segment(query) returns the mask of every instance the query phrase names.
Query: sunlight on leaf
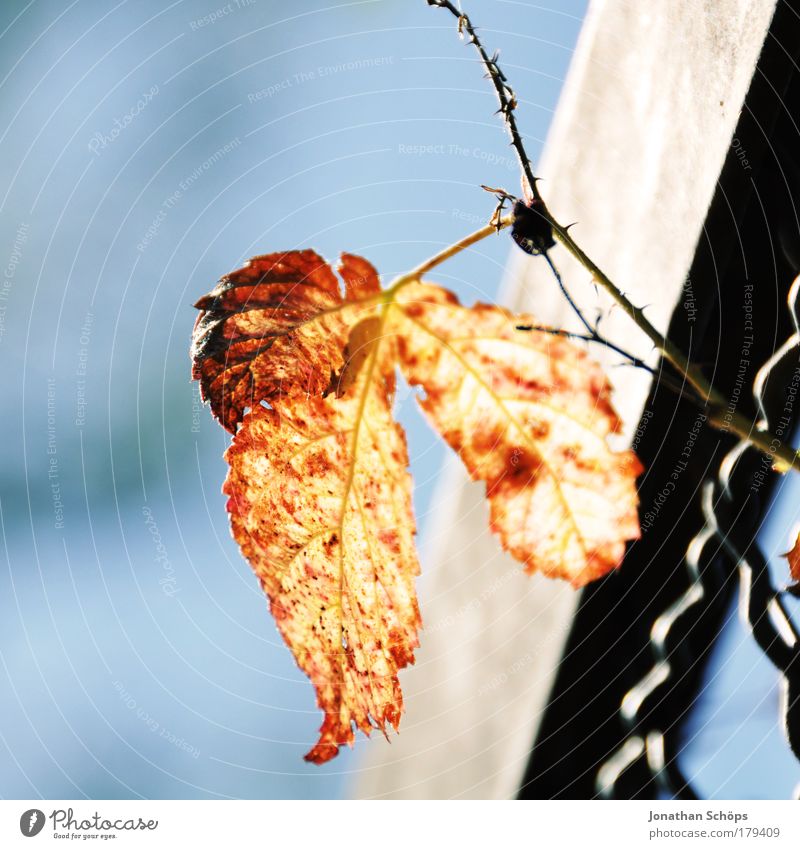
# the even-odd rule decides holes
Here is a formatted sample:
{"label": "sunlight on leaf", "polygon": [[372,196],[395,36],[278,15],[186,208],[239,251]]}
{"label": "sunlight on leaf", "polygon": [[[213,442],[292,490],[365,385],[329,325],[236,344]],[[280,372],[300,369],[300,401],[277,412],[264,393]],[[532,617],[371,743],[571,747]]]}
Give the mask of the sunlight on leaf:
{"label": "sunlight on leaf", "polygon": [[201,300],[193,341],[193,371],[216,417],[236,435],[225,456],[231,468],[225,485],[233,535],[262,583],[281,635],[315,688],[324,717],[319,740],[306,757],[317,764],[328,761],[360,731],[397,729],[404,704],[397,673],[414,660],[420,618],[413,581],[419,572],[405,434],[392,415],[396,367],[426,394],[419,402],[430,422],[462,459],[473,479],[485,481],[492,526],[505,548],[531,571],[568,579],[577,588],[619,566],[627,543],[639,536],[635,479],[641,468],[632,451],[614,453],[605,441],[620,425],[610,402],[610,387],[598,365],[575,343],[546,333],[518,331],[516,325],[536,322],[485,304],[466,309],[446,290],[404,278],[382,293],[375,270],[364,258],[344,254],[339,270],[343,288],[329,265],[311,250],[256,257]]}
{"label": "sunlight on leaf", "polygon": [[491,525],[505,548],[529,570],[567,579],[579,587],[620,565],[627,541],[639,537],[635,478],[642,470],[633,452],[612,453],[605,439],[620,426],[610,402],[610,387],[599,366],[571,341],[544,333],[516,331],[516,324],[536,324],[529,317],[513,315],[497,307],[479,304],[470,309],[461,306],[453,294],[434,286],[419,284],[401,289],[391,310],[390,330],[397,334],[401,369],[408,382],[426,390],[420,405],[435,428],[460,456],[472,478],[485,481],[491,512]]}
{"label": "sunlight on leaf", "polygon": [[397,729],[403,704],[397,672],[413,661],[420,621],[413,581],[419,570],[413,539],[415,531],[405,436],[391,415],[394,372],[390,340],[371,341],[368,357],[357,378],[341,396],[274,398],[271,410],[258,405],[247,415],[226,456],[231,468],[225,487],[234,535],[259,578],[271,602],[271,609],[283,637],[316,689],[318,704],[325,714],[318,743],[305,758],[318,764],[335,757],[341,744],[354,742],[353,725],[368,734],[373,727],[385,732],[387,723]]}

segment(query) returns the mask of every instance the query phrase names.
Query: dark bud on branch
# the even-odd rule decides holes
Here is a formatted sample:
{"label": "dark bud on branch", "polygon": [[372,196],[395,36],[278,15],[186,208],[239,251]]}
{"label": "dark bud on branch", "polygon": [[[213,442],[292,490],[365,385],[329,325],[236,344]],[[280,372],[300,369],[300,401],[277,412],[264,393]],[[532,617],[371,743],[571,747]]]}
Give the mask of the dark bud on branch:
{"label": "dark bud on branch", "polygon": [[512,239],[522,250],[531,255],[539,255],[554,247],[555,243],[551,223],[542,211],[543,205],[538,199],[534,198],[528,201],[516,200],[513,209],[514,221],[512,226],[511,235]]}

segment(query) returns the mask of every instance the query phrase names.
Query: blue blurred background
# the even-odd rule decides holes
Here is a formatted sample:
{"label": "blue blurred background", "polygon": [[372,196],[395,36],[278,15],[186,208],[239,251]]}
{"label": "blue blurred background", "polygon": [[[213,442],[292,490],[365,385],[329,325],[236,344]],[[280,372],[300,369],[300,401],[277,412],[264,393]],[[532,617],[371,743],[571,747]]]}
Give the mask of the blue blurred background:
{"label": "blue blurred background", "polygon": [[[0,341],[3,424],[0,494],[0,795],[4,797],[334,797],[346,795],[359,754],[347,752],[321,769],[301,761],[321,722],[310,688],[276,633],[260,589],[229,535],[223,497],[225,433],[202,408],[189,377],[188,347],[196,300],[220,277],[254,253],[312,246],[333,260],[342,249],[363,254],[391,277],[485,222],[493,208],[480,183],[518,188],[518,175],[490,93],[470,50],[458,42],[452,18],[419,0],[283,3],[260,0],[96,3],[88,0],[8,0],[0,5],[0,264]],[[538,156],[585,12],[585,0],[540,3],[483,0],[470,8],[489,45],[500,47],[520,97],[519,119],[532,156]],[[484,241],[437,274],[467,301],[496,298],[508,252],[506,238]],[[409,431],[422,540],[442,451],[401,391],[400,414]]]}

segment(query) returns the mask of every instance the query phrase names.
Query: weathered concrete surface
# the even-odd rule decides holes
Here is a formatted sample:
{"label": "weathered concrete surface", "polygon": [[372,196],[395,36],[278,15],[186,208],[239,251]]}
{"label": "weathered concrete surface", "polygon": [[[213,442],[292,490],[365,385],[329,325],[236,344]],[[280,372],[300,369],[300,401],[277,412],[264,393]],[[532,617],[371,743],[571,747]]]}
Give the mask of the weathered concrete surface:
{"label": "weathered concrete surface", "polygon": [[[663,330],[680,297],[705,217],[775,5],[774,0],[600,0],[591,4],[540,167],[543,193],[560,221],[580,221],[574,235],[591,257],[640,305],[648,304],[648,318]],[[389,746],[380,738],[370,742],[356,789],[358,797],[503,798],[515,796],[561,654],[577,596],[566,586],[522,575],[488,532],[481,487],[470,483],[454,464],[448,466],[437,502],[441,511],[438,535],[423,560],[434,567],[421,586],[425,629],[416,667],[402,674],[408,712],[401,733]],[[511,262],[505,300],[515,308],[534,310],[544,320],[570,325],[570,316],[542,262],[525,258],[518,251]],[[636,426],[649,384],[645,374],[619,368],[612,371],[628,439]],[[553,254],[571,291],[589,313],[608,308],[608,301],[596,294],[585,273],[558,248]],[[617,309],[604,319],[605,334],[639,355],[651,356],[650,345]]]}

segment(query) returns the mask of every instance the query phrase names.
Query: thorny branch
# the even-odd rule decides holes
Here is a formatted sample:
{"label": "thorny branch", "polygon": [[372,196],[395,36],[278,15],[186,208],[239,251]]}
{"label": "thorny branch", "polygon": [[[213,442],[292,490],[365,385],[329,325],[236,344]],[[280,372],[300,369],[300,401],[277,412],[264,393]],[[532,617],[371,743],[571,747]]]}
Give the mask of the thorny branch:
{"label": "thorny branch", "polygon": [[[469,17],[449,0],[426,0],[428,5],[445,9],[456,17],[459,35],[467,35],[477,51],[495,90],[500,106],[498,113],[502,115],[523,174],[523,192],[530,195],[535,209],[552,227],[553,235],[588,272],[596,283],[606,291],[648,338],[665,359],[699,394],[698,404],[711,407],[710,423],[722,431],[729,430],[777,461],[781,472],[791,468],[800,471],[800,454],[767,430],[758,429],[738,411],[726,411],[727,400],[707,379],[699,366],[693,363],[673,341],[655,328],[646,317],[642,309],[633,304],[617,286],[583,250],[570,235],[568,226],[561,225],[549,210],[541,194],[517,126],[514,111],[517,105],[516,97],[499,65],[497,52],[490,57],[483,46]],[[610,343],[598,337],[597,330],[590,325],[567,292],[559,275],[546,250],[541,250],[570,306],[587,329],[587,341]],[[503,200],[514,200],[513,196],[502,190],[491,190]],[[621,354],[631,360],[636,359],[620,349]]]}
{"label": "thorny branch", "polygon": [[447,9],[458,19],[458,31],[461,38],[466,33],[470,43],[474,45],[493,85],[500,105],[498,111],[503,117],[524,176],[523,193],[529,190],[533,198],[542,201],[537,186],[537,179],[533,174],[532,165],[526,154],[522,139],[517,127],[514,112],[518,103],[514,94],[498,64],[499,53],[495,53],[491,58],[485,50],[468,15],[459,10],[450,0],[427,0],[429,5]]}

